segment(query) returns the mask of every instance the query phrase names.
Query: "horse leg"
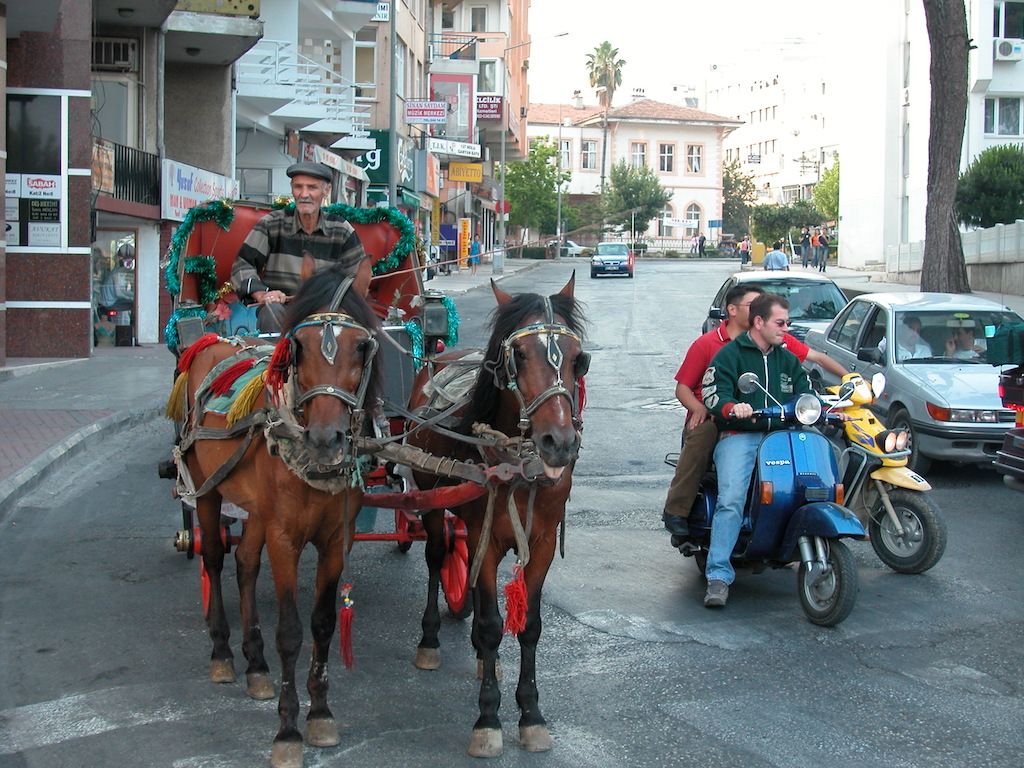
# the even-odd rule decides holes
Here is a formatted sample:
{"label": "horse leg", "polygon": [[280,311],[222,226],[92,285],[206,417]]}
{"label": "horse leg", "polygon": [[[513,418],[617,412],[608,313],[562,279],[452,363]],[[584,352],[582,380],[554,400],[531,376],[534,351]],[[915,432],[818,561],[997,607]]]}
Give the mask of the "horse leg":
{"label": "horse leg", "polygon": [[307,684],[307,689],[310,695],[310,708],[307,720],[306,742],[317,747],[331,747],[340,743],[340,738],[335,720],[329,706],[327,697],[329,688],[328,659],[337,613],[337,590],[344,563],[343,545],[341,541],[330,541],[320,549],[316,581],[316,596],[311,619],[311,631],[313,639],[312,657]]}
{"label": "horse leg", "polygon": [[497,651],[502,637],[502,620],[498,609],[496,586],[497,558],[492,548],[488,547],[477,582],[474,600],[474,631],[478,652],[482,657],[483,673],[480,686],[479,701],[480,714],[474,726],[468,752],[473,757],[496,757],[501,755],[503,748],[501,726],[498,714],[501,698],[500,690],[496,676]]}
{"label": "horse leg", "polygon": [[297,606],[297,571],[301,548],[292,542],[284,531],[274,531],[267,537],[267,545],[273,574],[278,605],[278,625],[276,635],[276,644],[281,663],[281,687],[278,705],[280,724],[273,743],[271,758],[271,768],[301,768],[303,761],[303,749],[302,736],[297,727],[299,703],[295,682],[295,673],[297,658],[302,645],[303,633]]}
{"label": "horse leg", "polygon": [[209,634],[213,644],[209,672],[211,683],[233,683],[236,679],[233,664],[233,656],[229,644],[230,630],[224,606],[222,587],[222,577],[225,549],[221,536],[221,497],[215,489],[196,499],[196,512],[201,531],[201,553],[204,569],[209,580],[210,592],[206,618]]}
{"label": "horse leg", "polygon": [[418,669],[433,670],[440,668],[441,662],[439,637],[440,617],[438,598],[441,568],[446,554],[444,535],[444,509],[433,509],[422,517],[422,523],[426,533],[425,556],[428,572],[427,601],[421,623],[423,632],[417,651],[414,664]]}
{"label": "horse leg", "polygon": [[523,572],[527,590],[528,607],[525,630],[518,635],[521,653],[520,675],[516,691],[516,700],[521,712],[519,727],[521,748],[530,752],[541,752],[550,750],[552,746],[551,737],[539,707],[539,695],[536,683],[536,647],[542,631],[541,600],[543,585],[553,558],[555,540],[553,527],[550,535],[530,543],[531,558]]}
{"label": "horse leg", "polygon": [[246,694],[257,700],[268,700],[275,697],[275,689],[269,675],[269,668],[264,653],[264,645],[257,608],[255,591],[259,573],[261,556],[265,540],[265,534],[261,522],[253,516],[244,525],[242,539],[235,551],[237,580],[239,589],[243,637],[243,653],[248,662],[246,673]]}

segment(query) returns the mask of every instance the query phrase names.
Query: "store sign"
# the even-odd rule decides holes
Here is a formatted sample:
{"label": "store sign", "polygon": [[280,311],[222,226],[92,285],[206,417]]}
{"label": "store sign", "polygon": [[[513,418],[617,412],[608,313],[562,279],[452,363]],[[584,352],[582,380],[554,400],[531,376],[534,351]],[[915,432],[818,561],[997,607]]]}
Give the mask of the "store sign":
{"label": "store sign", "polygon": [[306,143],[302,143],[302,161],[321,163],[347,177],[367,181],[368,177],[365,171],[359,166],[332,152],[317,145]]}
{"label": "store sign", "polygon": [[114,172],[115,156],[113,143],[100,139],[94,139],[92,150],[92,166],[91,170],[92,188],[97,191],[109,194],[114,194]]}
{"label": "store sign", "polygon": [[161,197],[161,218],[168,220],[183,221],[189,209],[213,199],[226,198],[233,199],[238,197],[239,189],[237,180],[165,158],[162,162]]}
{"label": "store sign", "polygon": [[378,2],[376,5],[376,14],[369,20],[373,22],[388,22],[390,19],[390,2]]}
{"label": "store sign", "polygon": [[59,222],[34,222],[30,221],[28,224],[28,246],[47,247],[61,247],[61,226]]}
{"label": "store sign", "polygon": [[5,195],[8,198],[21,198],[21,180],[22,178],[20,174],[12,174],[8,173],[5,177],[5,186],[6,190]]}
{"label": "store sign", "polygon": [[[365,170],[371,184],[389,187],[390,152],[388,131],[379,129],[369,130],[369,136],[375,143],[375,148],[355,158],[353,162]],[[398,135],[398,185],[415,188],[415,146],[408,138]]]}
{"label": "store sign", "polygon": [[460,218],[458,221],[458,256],[460,268],[466,267],[470,248],[471,234],[471,220],[468,218]]}
{"label": "store sign", "polygon": [[61,195],[61,175],[47,175],[23,174],[21,183],[22,191],[21,198],[40,198],[59,199]]}
{"label": "store sign", "polygon": [[449,164],[448,173],[448,180],[452,182],[480,183],[483,179],[483,166],[479,163],[465,163],[453,162]]}
{"label": "store sign", "polygon": [[503,111],[502,106],[502,97],[493,95],[477,95],[476,100],[476,115],[478,120],[501,120]]}
{"label": "store sign", "polygon": [[448,115],[448,103],[440,101],[432,101],[413,100],[405,102],[405,120],[407,124],[446,124]]}
{"label": "store sign", "polygon": [[431,138],[427,138],[426,143],[427,150],[438,155],[444,155],[465,157],[479,159],[481,156],[481,150],[479,145],[465,142],[453,141],[445,139]]}

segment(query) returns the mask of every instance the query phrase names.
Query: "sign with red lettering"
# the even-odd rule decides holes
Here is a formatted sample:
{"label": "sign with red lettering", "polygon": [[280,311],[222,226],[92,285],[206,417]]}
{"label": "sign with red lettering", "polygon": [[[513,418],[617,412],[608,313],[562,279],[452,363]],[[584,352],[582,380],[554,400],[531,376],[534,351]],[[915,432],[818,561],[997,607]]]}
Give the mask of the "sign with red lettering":
{"label": "sign with red lettering", "polygon": [[478,120],[502,120],[502,97],[494,95],[477,95],[476,100],[476,115]]}
{"label": "sign with red lettering", "polygon": [[61,195],[61,176],[55,175],[22,174],[22,198],[46,198],[59,199]]}

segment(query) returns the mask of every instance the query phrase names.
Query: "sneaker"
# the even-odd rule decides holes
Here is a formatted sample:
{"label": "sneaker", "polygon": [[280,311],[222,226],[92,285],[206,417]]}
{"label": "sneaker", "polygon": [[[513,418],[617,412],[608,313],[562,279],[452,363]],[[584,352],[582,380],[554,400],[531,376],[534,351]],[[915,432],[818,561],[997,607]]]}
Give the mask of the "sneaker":
{"label": "sneaker", "polygon": [[728,597],[728,586],[724,581],[718,580],[712,580],[708,582],[706,594],[704,598],[704,606],[710,608],[721,607],[725,607]]}
{"label": "sneaker", "polygon": [[689,536],[689,531],[687,519],[678,515],[672,515],[664,511],[662,519],[664,526],[673,536],[677,536],[685,538]]}

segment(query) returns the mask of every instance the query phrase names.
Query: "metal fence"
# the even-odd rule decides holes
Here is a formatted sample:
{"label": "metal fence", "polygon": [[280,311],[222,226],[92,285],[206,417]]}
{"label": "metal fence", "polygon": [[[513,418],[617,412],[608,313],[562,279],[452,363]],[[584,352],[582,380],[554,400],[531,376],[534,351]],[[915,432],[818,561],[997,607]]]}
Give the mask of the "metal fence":
{"label": "metal fence", "polygon": [[[1008,225],[998,224],[991,228],[974,230],[961,233],[961,238],[965,261],[968,266],[983,264],[1007,264],[1024,262],[1024,220],[1018,220],[1014,223]],[[886,271],[892,273],[916,272],[921,270],[923,261],[924,241],[887,246],[885,258]]]}
{"label": "metal fence", "polygon": [[158,156],[135,148],[112,142],[114,149],[114,187],[113,198],[148,205],[160,205],[160,165]]}

